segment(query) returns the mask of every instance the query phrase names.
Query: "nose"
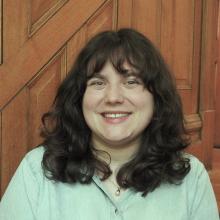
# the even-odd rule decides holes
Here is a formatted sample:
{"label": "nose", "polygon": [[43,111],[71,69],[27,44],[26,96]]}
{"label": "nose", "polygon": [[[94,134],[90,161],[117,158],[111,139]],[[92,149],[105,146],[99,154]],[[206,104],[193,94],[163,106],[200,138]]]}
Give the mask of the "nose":
{"label": "nose", "polygon": [[117,104],[125,102],[124,101],[124,96],[121,88],[119,87],[121,86],[114,86],[112,85],[108,87],[105,94],[105,103],[113,104]]}

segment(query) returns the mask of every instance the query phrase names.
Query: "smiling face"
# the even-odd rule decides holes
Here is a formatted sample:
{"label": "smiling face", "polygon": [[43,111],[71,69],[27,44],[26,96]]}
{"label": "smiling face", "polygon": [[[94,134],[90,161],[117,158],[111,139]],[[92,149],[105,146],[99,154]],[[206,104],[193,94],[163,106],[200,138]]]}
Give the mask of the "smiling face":
{"label": "smiling face", "polygon": [[125,146],[132,143],[139,143],[139,141],[143,131],[149,124],[153,115],[154,103],[152,94],[144,87],[142,80],[138,78],[138,75],[135,75],[133,69],[128,64],[124,64],[127,74],[119,74],[115,69],[110,62],[107,62],[100,72],[93,75],[93,77],[88,80],[86,90],[83,99],[83,105],[82,103],[83,112],[86,122],[92,133],[92,139],[93,143],[105,144],[113,147],[116,146]]}

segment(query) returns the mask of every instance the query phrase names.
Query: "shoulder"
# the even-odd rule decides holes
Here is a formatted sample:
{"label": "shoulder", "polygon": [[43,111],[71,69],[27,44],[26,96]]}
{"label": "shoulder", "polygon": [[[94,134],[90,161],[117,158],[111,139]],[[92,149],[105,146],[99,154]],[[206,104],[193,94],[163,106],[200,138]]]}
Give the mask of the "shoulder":
{"label": "shoulder", "polygon": [[45,151],[44,147],[43,146],[39,146],[35,148],[30,151],[25,155],[25,159],[31,163],[35,164],[36,166],[37,161],[41,161],[43,157],[43,155]]}
{"label": "shoulder", "polygon": [[187,176],[186,176],[184,180],[185,184],[183,184],[186,195],[188,207],[188,210],[190,214],[190,219],[218,219],[218,214],[217,205],[214,192],[212,186],[209,175],[205,167],[201,161],[197,158],[196,157],[189,154],[187,156],[190,160],[191,169]]}
{"label": "shoulder", "polygon": [[183,181],[185,187],[188,193],[188,195],[189,193],[192,200],[194,196],[195,196],[202,193],[204,191],[212,188],[210,180],[209,175],[204,165],[199,159],[194,156],[190,154],[186,154],[186,159],[187,157],[190,161],[190,164],[191,168],[189,172],[186,176]]}
{"label": "shoulder", "polygon": [[189,160],[190,164],[190,168],[191,168],[189,173],[188,173],[187,177],[190,178],[192,177],[194,179],[195,177],[199,177],[198,178],[205,172],[206,172],[206,170],[204,164],[196,157],[188,153],[186,153],[184,154],[184,158],[190,159]]}
{"label": "shoulder", "polygon": [[42,162],[44,151],[45,151],[43,146],[40,146],[28,152],[25,156],[21,162],[20,166],[22,170],[27,171],[31,174],[31,172],[34,176],[38,176],[38,177],[43,175]]}

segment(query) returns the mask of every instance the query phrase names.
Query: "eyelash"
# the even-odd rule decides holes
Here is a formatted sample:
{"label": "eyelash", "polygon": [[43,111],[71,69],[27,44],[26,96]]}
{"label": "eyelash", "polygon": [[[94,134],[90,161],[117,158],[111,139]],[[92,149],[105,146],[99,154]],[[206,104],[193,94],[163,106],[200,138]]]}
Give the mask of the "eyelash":
{"label": "eyelash", "polygon": [[[140,80],[136,79],[126,79],[124,83],[123,84],[131,87],[132,86],[138,85],[142,84]],[[103,88],[103,87],[105,84],[104,80],[100,80],[102,79],[98,80],[95,80],[88,83],[88,86],[93,86],[101,88]]]}
{"label": "eyelash", "polygon": [[95,85],[99,86],[104,84],[104,82],[102,81],[93,81],[89,83],[90,86]]}
{"label": "eyelash", "polygon": [[133,84],[140,84],[140,82],[136,79],[130,79],[129,81],[128,79],[126,83]]}
{"label": "eyelash", "polygon": [[91,87],[97,90],[100,90],[104,88],[105,86],[105,82],[103,80],[99,79],[95,80],[90,81],[92,82],[88,82],[87,86]]}

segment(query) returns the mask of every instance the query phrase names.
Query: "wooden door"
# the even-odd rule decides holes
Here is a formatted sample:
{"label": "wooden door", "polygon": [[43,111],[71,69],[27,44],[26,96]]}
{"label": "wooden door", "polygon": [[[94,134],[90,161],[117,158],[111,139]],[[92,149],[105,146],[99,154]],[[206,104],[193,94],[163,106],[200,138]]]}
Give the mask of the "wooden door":
{"label": "wooden door", "polygon": [[217,16],[218,0],[128,0],[35,0],[31,1],[5,0],[1,6],[3,20],[1,30],[2,43],[1,47],[0,86],[0,144],[1,154],[0,185],[2,194],[22,157],[32,147],[40,143],[39,130],[41,114],[49,108],[57,87],[68,71],[77,53],[89,37],[102,30],[124,27],[132,27],[140,31],[152,40],[159,48],[173,71],[183,103],[186,127],[192,138],[192,144],[188,151],[194,154],[202,160],[208,169],[220,204],[220,171],[215,168],[217,159],[220,154],[219,148],[213,149],[214,119],[215,115],[214,94],[214,79],[217,55],[216,56]]}
{"label": "wooden door", "polygon": [[0,74],[0,171],[0,194],[2,195],[11,177],[25,153],[33,147],[41,142],[39,135],[40,119],[43,112],[47,111],[52,102],[56,90],[60,82],[65,76],[73,61],[75,55],[88,38],[98,32],[107,29],[113,29],[116,25],[117,15],[116,11],[117,7],[116,1],[92,0],[93,1],[81,0],[34,0],[30,1],[26,0],[5,0],[0,7],[3,14],[3,18],[1,30],[2,43],[0,52],[1,57]]}

